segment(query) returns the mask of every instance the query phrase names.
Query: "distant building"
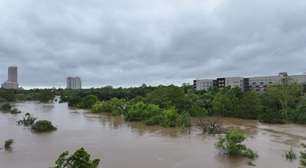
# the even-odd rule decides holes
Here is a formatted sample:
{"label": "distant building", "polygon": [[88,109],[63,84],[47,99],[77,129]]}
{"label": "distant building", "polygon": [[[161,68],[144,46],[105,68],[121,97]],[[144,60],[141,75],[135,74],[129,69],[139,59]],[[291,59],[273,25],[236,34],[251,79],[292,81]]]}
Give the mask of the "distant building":
{"label": "distant building", "polygon": [[18,89],[18,70],[17,66],[11,66],[9,67],[8,68],[8,80],[2,84],[2,88],[9,89]]}
{"label": "distant building", "polygon": [[68,77],[66,80],[67,89],[80,89],[82,88],[81,81],[80,77]]}
{"label": "distant building", "polygon": [[235,87],[239,88],[243,91],[249,90],[260,91],[265,91],[268,86],[273,85],[283,84],[284,82],[288,84],[292,83],[305,84],[306,84],[306,74],[300,75],[291,75],[289,76],[286,72],[282,72],[278,74],[280,75],[271,76],[251,77],[248,78],[238,77],[216,78],[218,79],[204,79],[194,80],[194,89],[199,91],[202,90],[207,90],[210,88],[221,88],[228,87],[235,88]]}

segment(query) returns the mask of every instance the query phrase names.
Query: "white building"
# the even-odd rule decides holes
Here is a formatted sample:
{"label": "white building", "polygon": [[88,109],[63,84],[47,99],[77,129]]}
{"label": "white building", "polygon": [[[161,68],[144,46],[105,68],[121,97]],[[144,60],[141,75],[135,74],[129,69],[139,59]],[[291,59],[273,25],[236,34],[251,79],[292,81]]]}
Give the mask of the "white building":
{"label": "white building", "polygon": [[81,89],[82,87],[81,81],[80,77],[68,77],[66,81],[66,85],[67,89]]}
{"label": "white building", "polygon": [[202,80],[194,80],[194,87],[197,91],[204,90],[208,90],[209,88],[213,88],[214,84],[213,80],[211,79],[204,79]]}
{"label": "white building", "polygon": [[243,91],[249,90],[260,91],[265,91],[268,86],[273,85],[277,85],[281,84],[285,82],[289,84],[294,83],[302,84],[306,84],[306,74],[300,75],[293,75],[289,76],[286,72],[283,72],[278,75],[272,76],[267,76],[251,77],[247,78],[239,77],[234,77],[218,78],[214,80],[210,79],[208,79],[194,80],[194,88],[197,90],[207,90],[212,87],[219,88],[229,87],[233,88],[237,87],[241,89]]}
{"label": "white building", "polygon": [[8,80],[2,84],[2,88],[9,89],[18,89],[18,70],[17,66],[11,66],[9,67],[8,68]]}

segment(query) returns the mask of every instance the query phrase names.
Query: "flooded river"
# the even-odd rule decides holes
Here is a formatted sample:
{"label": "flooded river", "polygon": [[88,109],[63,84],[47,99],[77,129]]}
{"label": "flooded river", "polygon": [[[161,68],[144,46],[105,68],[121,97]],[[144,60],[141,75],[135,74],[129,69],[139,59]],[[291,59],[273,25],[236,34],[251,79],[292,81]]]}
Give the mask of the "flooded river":
{"label": "flooded river", "polygon": [[[47,168],[53,165],[59,154],[66,150],[68,150],[72,152],[81,147],[85,147],[90,152],[94,158],[101,158],[103,168],[242,168],[249,167],[246,159],[238,158],[229,158],[221,155],[214,145],[218,137],[201,135],[201,131],[196,128],[192,128],[191,133],[177,129],[169,129],[157,127],[151,127],[145,126],[141,123],[132,123],[124,122],[121,117],[113,117],[105,114],[99,115],[90,114],[83,110],[69,109],[66,104],[42,104],[34,102],[27,102],[14,105],[23,112],[29,112],[39,119],[46,119],[50,120],[57,126],[58,130],[54,132],[45,134],[39,134],[33,133],[30,129],[17,126],[16,122],[23,114],[16,115],[0,113],[0,142],[2,145],[5,140],[10,138],[15,140],[12,151],[8,151],[0,150],[0,168]],[[291,144],[298,153],[298,144],[306,142],[306,126],[296,125],[273,125],[261,124],[255,121],[232,119],[223,119],[224,125],[228,127],[239,127],[247,132],[250,136],[246,143],[249,147],[254,149],[258,153],[259,157],[254,163],[260,168],[297,168],[299,164],[297,160],[293,162],[287,161],[284,157],[284,152],[289,149]]]}

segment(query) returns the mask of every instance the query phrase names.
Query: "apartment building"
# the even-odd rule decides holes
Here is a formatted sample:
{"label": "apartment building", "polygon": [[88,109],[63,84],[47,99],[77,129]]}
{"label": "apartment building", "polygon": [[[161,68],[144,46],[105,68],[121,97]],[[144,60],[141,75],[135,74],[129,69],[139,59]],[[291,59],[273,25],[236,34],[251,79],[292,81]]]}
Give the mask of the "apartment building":
{"label": "apartment building", "polygon": [[68,77],[66,80],[66,86],[67,84],[66,88],[69,89],[80,89],[82,88],[81,81],[80,77]]}
{"label": "apartment building", "polygon": [[207,90],[210,88],[221,88],[228,87],[235,88],[235,87],[239,88],[243,91],[249,90],[260,91],[265,91],[268,86],[272,85],[276,85],[284,83],[291,83],[306,84],[306,74],[302,75],[293,75],[289,76],[286,72],[282,72],[277,75],[273,76],[269,76],[249,77],[245,78],[241,77],[234,77],[218,78],[214,80],[212,79],[208,79],[194,80],[194,86],[195,90]]}

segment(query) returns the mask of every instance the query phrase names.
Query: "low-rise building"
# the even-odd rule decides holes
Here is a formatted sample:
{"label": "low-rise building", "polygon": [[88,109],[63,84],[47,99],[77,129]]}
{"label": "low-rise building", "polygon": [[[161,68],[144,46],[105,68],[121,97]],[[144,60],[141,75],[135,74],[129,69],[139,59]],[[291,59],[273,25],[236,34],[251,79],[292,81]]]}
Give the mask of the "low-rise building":
{"label": "low-rise building", "polygon": [[273,85],[277,85],[286,83],[287,84],[297,83],[300,84],[306,84],[306,74],[300,75],[293,75],[289,76],[286,72],[282,72],[278,74],[280,75],[269,76],[249,77],[245,78],[241,77],[233,77],[217,78],[216,80],[210,79],[208,79],[194,80],[194,88],[197,90],[207,90],[212,87],[219,88],[229,87],[234,88],[236,87],[241,89],[243,91],[249,90],[260,91],[265,91],[268,86]]}

